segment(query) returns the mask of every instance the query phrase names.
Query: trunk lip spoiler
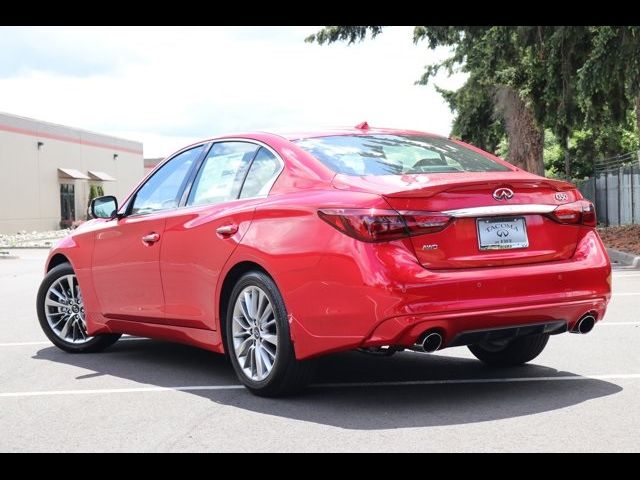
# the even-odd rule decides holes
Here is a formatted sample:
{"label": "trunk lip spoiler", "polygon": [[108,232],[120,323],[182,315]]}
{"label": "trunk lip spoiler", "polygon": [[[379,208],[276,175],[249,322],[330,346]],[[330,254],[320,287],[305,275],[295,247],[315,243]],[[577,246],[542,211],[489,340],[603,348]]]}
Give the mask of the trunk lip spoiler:
{"label": "trunk lip spoiler", "polygon": [[530,214],[547,214],[553,212],[559,205],[537,204],[520,204],[518,205],[500,205],[473,207],[465,208],[443,211],[443,213],[452,217],[457,218],[482,217],[492,216]]}

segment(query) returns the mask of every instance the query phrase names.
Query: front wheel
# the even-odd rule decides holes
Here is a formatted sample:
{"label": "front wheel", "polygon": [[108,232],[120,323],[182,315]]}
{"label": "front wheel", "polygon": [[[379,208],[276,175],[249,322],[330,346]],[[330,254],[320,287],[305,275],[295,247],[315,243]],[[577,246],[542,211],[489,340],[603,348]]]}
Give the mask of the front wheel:
{"label": "front wheel", "polygon": [[294,393],[307,385],[313,374],[315,361],[300,361],[296,359],[290,335],[288,318],[283,299],[275,283],[268,275],[258,271],[247,273],[240,278],[232,291],[226,314],[226,346],[234,369],[240,381],[255,395],[275,397]]}
{"label": "front wheel", "polygon": [[101,351],[114,343],[120,338],[121,334],[107,334],[92,336],[87,336],[84,305],[79,284],[73,268],[68,264],[61,264],[50,270],[42,281],[37,297],[37,311],[41,327],[48,338],[59,348],[71,353],[85,353]]}
{"label": "front wheel", "polygon": [[523,364],[537,357],[544,350],[549,338],[549,334],[538,334],[519,337],[509,341],[490,341],[468,346],[469,350],[480,360],[487,364],[497,366],[514,366]]}

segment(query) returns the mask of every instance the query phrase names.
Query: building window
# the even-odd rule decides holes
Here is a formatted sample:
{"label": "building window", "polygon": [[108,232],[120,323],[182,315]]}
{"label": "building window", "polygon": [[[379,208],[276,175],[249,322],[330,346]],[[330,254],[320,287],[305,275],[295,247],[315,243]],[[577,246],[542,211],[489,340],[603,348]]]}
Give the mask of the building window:
{"label": "building window", "polygon": [[61,226],[70,226],[75,219],[75,185],[71,184],[61,184],[60,187],[61,220]]}

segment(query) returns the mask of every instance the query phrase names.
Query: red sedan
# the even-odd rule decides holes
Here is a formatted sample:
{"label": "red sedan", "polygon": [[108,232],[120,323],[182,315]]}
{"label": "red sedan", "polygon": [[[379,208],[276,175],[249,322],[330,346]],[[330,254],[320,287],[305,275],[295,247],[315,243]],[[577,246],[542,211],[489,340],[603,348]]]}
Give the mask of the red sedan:
{"label": "red sedan", "polygon": [[405,349],[427,352],[466,344],[477,358],[491,365],[518,365],[534,359],[544,348],[550,335],[566,332],[588,333],[603,316],[610,297],[610,262],[597,232],[594,208],[572,184],[527,173],[490,154],[458,141],[416,131],[367,128],[366,123],[357,128],[285,135],[258,133],[220,137],[187,147],[165,160],[120,204],[110,195],[93,200],[91,210],[95,219],[84,224],[51,251],[37,301],[40,324],[53,343],[68,352],[95,352],[110,346],[123,334],[172,340],[227,354],[241,382],[256,394],[273,396],[291,393],[309,382],[316,356],[352,348],[382,355]]}

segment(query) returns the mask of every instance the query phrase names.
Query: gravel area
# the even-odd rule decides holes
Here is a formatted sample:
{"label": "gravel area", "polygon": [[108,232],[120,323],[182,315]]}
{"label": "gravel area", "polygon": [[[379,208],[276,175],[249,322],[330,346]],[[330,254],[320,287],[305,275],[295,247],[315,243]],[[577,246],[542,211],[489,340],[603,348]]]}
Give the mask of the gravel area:
{"label": "gravel area", "polygon": [[68,235],[72,231],[68,229],[63,230],[59,230],[38,232],[34,231],[30,232],[22,231],[15,234],[0,234],[0,248],[23,248],[27,247],[36,248],[51,248],[56,242],[58,240]]}
{"label": "gravel area", "polygon": [[625,225],[627,226],[606,227],[600,228],[599,231],[601,237],[607,247],[636,255],[640,255],[640,225]]}

